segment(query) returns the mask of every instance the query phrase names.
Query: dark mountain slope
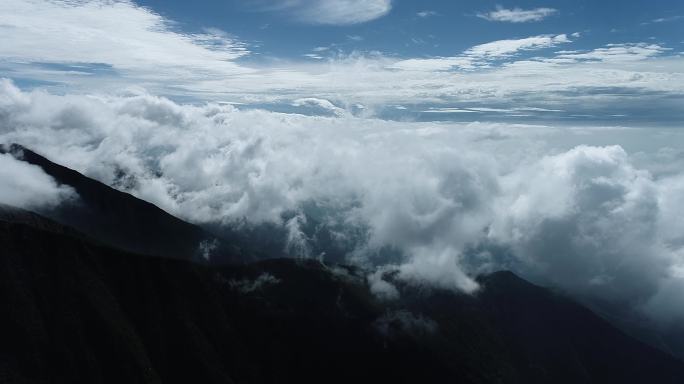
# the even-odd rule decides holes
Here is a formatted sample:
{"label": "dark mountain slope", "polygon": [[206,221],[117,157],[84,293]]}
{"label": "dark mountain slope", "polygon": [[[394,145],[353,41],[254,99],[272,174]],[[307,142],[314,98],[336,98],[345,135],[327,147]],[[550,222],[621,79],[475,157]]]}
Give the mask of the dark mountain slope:
{"label": "dark mountain slope", "polygon": [[246,265],[210,267],[183,261],[132,254],[90,242],[86,237],[38,216],[28,221],[17,209],[11,219],[0,220],[0,382],[111,383],[319,383],[366,382],[563,383],[681,383],[684,378],[684,364],[664,354],[631,339],[576,303],[503,272],[482,277],[483,290],[473,296],[400,284],[401,300],[382,302],[370,294],[362,270],[349,267],[327,267],[314,261],[272,260]]}
{"label": "dark mountain slope", "polygon": [[244,256],[237,247],[229,246],[227,242],[195,225],[183,221],[171,215],[154,205],[117,190],[68,168],[52,162],[44,157],[20,145],[13,144],[8,146],[0,146],[0,153],[11,153],[15,158],[40,167],[47,174],[54,178],[57,183],[70,186],[78,193],[79,197],[77,201],[63,203],[57,208],[40,212],[45,215],[78,230],[93,238],[116,247],[133,252],[184,259],[199,258],[201,242],[215,245],[214,253],[226,262],[240,261]]}
{"label": "dark mountain slope", "polygon": [[[372,325],[380,310],[361,287],[340,282],[316,264],[297,264],[290,260],[259,266],[225,268],[221,271],[183,261],[130,254],[90,243],[82,238],[39,229],[25,224],[0,221],[0,246],[4,250],[0,259],[0,351],[0,382],[115,383],[215,383],[344,382],[368,379],[402,381],[439,375],[440,371],[422,371],[431,365],[418,354],[418,349],[395,350],[377,335]],[[260,275],[270,268],[288,275],[265,295],[247,292],[234,283]],[[342,316],[337,308],[340,293],[348,299],[354,315]],[[294,292],[303,285],[310,291],[309,299]]]}
{"label": "dark mountain slope", "polygon": [[642,383],[657,382],[682,382],[681,362],[658,350],[627,336],[613,326],[584,307],[569,299],[521,279],[509,272],[500,272],[481,278],[484,288],[479,298],[487,305],[492,320],[501,326],[503,339],[515,358],[515,363],[528,378],[537,377],[536,382],[573,383],[582,382],[617,383],[634,382]]}

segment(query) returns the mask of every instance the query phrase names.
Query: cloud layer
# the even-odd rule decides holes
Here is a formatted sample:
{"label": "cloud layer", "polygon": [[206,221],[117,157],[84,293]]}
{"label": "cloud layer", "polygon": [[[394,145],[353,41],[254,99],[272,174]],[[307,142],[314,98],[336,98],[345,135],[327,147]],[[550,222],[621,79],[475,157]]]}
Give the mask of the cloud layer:
{"label": "cloud layer", "polygon": [[[5,80],[0,89],[0,142],[19,142],[103,182],[132,193],[193,222],[245,227],[267,222],[282,228],[287,238],[282,254],[317,257],[316,233],[325,230],[331,237],[323,249],[343,249],[349,261],[394,270],[406,281],[468,291],[478,289],[471,276],[483,271],[510,267],[537,281],[545,281],[577,294],[617,302],[666,322],[679,317],[682,297],[671,293],[682,284],[684,245],[680,196],[684,188],[684,174],[675,170],[659,176],[637,165],[649,163],[631,155],[620,146],[575,146],[572,142],[600,141],[607,128],[573,130],[541,126],[473,123],[469,124],[395,122],[344,115],[321,117],[238,109],[229,105],[184,105],[147,94],[120,96],[53,95],[41,91],[23,92]],[[27,183],[41,180],[41,176],[3,157],[3,170],[16,169]],[[370,278],[377,290],[390,299],[395,291],[374,276]],[[47,182],[48,194],[40,181],[36,196],[55,195],[55,187]],[[649,138],[653,131],[624,132],[622,137]],[[665,143],[681,140],[680,136],[663,139]]]}

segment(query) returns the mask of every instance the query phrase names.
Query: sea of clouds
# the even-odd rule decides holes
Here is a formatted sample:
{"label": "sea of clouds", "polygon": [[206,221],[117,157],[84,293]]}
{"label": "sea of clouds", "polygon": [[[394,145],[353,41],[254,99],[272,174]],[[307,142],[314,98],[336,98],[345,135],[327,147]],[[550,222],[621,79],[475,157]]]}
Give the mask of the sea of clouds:
{"label": "sea of clouds", "polygon": [[[74,94],[57,95],[41,91],[22,91],[7,79],[0,81],[0,143],[18,143],[107,184],[151,202],[190,222],[223,226],[227,231],[268,223],[286,232],[282,255],[324,258],[309,227],[314,219],[316,231],[324,228],[348,262],[396,271],[403,280],[469,292],[477,291],[476,274],[499,269],[512,269],[536,281],[547,283],[579,295],[626,305],[665,323],[684,318],[684,202],[684,173],[681,168],[663,166],[666,161],[681,161],[680,149],[644,144],[642,152],[604,143],[612,137],[658,138],[665,143],[679,137],[676,129],[663,131],[609,128],[582,128],[484,123],[404,122],[341,114],[329,117],[279,113],[210,103],[199,105],[181,104],[140,91],[118,95]],[[39,169],[2,154],[0,158],[0,202],[37,210],[75,197],[70,189],[59,186]],[[397,291],[376,273],[368,277],[378,295],[393,298]]]}

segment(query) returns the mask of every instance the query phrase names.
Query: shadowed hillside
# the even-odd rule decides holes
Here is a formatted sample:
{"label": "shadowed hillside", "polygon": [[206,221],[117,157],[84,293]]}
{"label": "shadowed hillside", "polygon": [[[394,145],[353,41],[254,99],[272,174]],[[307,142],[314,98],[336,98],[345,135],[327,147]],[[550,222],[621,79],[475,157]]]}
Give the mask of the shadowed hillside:
{"label": "shadowed hillside", "polygon": [[0,378],[1,382],[116,383],[208,383],[363,382],[420,382],[529,383],[565,382],[678,383],[684,378],[684,364],[621,333],[583,307],[506,272],[481,277],[482,290],[473,296],[400,284],[401,300],[382,302],[369,293],[363,269],[340,266],[326,266],[314,261],[272,260],[242,266],[210,267],[183,261],[129,253],[93,243],[75,231],[31,213],[6,207],[0,223],[0,303],[3,315],[0,319]]}
{"label": "shadowed hillside", "polygon": [[0,153],[9,153],[18,159],[39,167],[59,184],[69,186],[75,190],[78,195],[78,200],[65,202],[42,213],[81,232],[107,244],[132,252],[183,259],[197,259],[201,257],[201,244],[212,245],[212,253],[220,256],[222,262],[236,262],[248,257],[236,247],[195,225],[188,223],[173,216],[152,204],[110,187],[68,168],[52,162],[44,157],[20,145],[13,144],[8,146],[0,146]]}

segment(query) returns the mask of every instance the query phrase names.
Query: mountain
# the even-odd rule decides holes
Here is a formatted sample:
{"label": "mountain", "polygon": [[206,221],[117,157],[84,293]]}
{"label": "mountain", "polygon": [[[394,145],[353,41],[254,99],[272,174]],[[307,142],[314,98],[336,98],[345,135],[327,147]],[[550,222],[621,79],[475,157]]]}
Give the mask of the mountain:
{"label": "mountain", "polygon": [[53,209],[42,210],[41,214],[72,227],[85,234],[106,244],[128,251],[151,255],[160,255],[181,259],[198,259],[202,254],[201,243],[212,247],[217,259],[226,262],[238,262],[249,258],[240,248],[222,238],[199,227],[181,220],[152,204],[87,177],[76,171],[55,163],[40,155],[18,144],[13,144],[6,146],[0,146],[0,153],[9,153],[18,159],[39,167],[61,185],[68,185],[76,191],[80,198],[71,202],[66,202]]}
{"label": "mountain", "polygon": [[570,299],[527,282],[507,271],[479,277],[482,287],[474,296],[402,283],[389,273],[385,278],[398,286],[400,299],[383,302],[371,294],[365,277],[368,272],[356,267],[323,264],[308,260],[277,259],[237,265],[211,266],[183,260],[132,253],[108,246],[57,222],[26,211],[5,207],[0,215],[0,373],[0,383],[249,383],[436,382],[452,381],[468,383],[681,383],[684,378],[684,363],[631,338]]}

